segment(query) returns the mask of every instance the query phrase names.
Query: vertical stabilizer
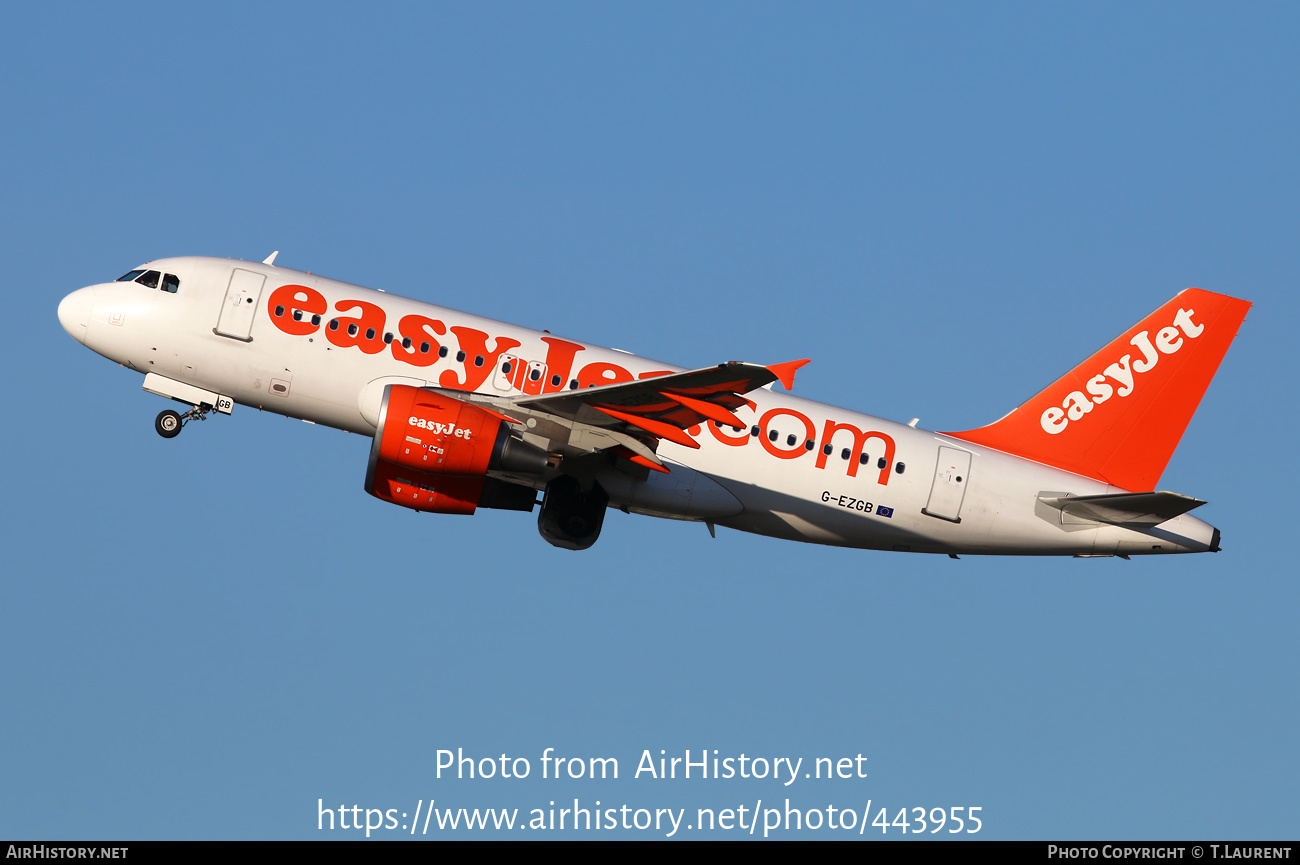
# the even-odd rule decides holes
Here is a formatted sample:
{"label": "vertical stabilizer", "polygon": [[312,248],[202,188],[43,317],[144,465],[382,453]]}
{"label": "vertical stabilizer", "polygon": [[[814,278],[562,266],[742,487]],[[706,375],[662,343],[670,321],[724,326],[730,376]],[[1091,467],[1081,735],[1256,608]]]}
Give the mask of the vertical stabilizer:
{"label": "vertical stabilizer", "polygon": [[1182,292],[1071,371],[1000,420],[988,426],[947,435],[1023,457],[1135,491],[1153,490],[1251,305],[1246,301],[1193,288]]}

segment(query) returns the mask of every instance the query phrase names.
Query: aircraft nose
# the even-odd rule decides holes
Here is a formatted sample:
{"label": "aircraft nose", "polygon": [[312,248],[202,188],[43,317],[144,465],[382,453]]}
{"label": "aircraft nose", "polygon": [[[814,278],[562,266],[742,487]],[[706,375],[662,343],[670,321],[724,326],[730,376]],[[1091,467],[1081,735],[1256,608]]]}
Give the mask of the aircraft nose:
{"label": "aircraft nose", "polygon": [[73,292],[63,299],[58,308],[58,317],[61,324],[68,333],[80,342],[85,342],[86,330],[93,307],[95,296],[93,287],[86,287]]}

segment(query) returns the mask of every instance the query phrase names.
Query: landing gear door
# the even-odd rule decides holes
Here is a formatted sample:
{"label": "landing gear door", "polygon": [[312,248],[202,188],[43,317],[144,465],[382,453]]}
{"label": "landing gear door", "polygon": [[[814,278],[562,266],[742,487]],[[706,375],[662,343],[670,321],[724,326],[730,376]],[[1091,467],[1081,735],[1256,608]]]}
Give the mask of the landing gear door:
{"label": "landing gear door", "polygon": [[244,341],[251,341],[251,327],[265,279],[265,275],[237,268],[232,273],[227,292],[224,299],[215,333]]}
{"label": "landing gear door", "polygon": [[960,510],[968,483],[972,454],[966,451],[951,447],[941,446],[938,453],[938,460],[928,503],[923,510],[925,514],[954,522],[960,522]]}

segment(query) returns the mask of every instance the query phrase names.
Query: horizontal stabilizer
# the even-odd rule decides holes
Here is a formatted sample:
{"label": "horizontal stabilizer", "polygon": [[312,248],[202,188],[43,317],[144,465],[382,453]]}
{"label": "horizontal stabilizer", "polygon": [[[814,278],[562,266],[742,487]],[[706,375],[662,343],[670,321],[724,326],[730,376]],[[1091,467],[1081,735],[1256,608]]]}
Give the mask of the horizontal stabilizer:
{"label": "horizontal stabilizer", "polygon": [[1085,496],[1040,496],[1039,500],[1071,517],[1122,526],[1155,526],[1188,512],[1206,503],[1193,497],[1168,491],[1109,494]]}

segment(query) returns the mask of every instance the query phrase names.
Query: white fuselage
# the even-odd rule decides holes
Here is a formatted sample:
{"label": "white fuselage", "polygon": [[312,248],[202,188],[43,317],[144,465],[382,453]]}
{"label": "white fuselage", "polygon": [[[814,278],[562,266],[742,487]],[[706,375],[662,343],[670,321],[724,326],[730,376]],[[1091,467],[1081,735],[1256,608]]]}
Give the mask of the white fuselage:
{"label": "white fuselage", "polygon": [[[131,282],[104,283],[73,292],[59,308],[62,324],[87,347],[133,369],[256,408],[373,436],[384,384],[433,386],[505,397],[613,383],[681,369],[632,355],[277,266],[224,259],[193,257],[154,261],[143,267],[179,276],[179,290],[170,293]],[[687,432],[702,446],[697,450],[662,440],[657,451],[672,472],[628,474],[611,465],[598,476],[614,507],[663,517],[706,521],[744,531],[803,541],[874,549],[940,553],[1108,555],[1206,551],[1214,542],[1214,528],[1187,514],[1143,530],[1068,518],[1040,501],[1040,495],[1097,495],[1121,491],[1104,483],[954,438],[761,388],[747,395],[754,405],[735,412],[749,427],[739,431],[710,422]],[[277,288],[303,285],[324,300],[325,310],[293,314],[293,303],[277,303]],[[242,279],[249,287],[245,298],[233,286]]]}

